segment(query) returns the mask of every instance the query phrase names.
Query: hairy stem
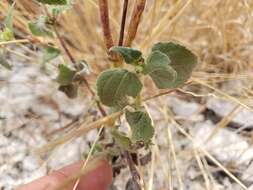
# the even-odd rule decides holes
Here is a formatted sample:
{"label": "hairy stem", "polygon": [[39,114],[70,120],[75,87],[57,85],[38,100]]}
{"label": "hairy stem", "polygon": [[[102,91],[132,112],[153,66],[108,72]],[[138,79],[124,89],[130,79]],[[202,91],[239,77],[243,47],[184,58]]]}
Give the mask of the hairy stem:
{"label": "hairy stem", "polygon": [[131,18],[130,23],[128,29],[127,37],[124,45],[130,47],[134,39],[135,39],[138,28],[142,14],[144,10],[146,2],[146,0],[136,0],[135,3],[133,12]]}
{"label": "hairy stem", "polygon": [[125,151],[124,154],[124,156],[128,164],[129,168],[130,171],[133,179],[138,182],[140,180],[140,176],[133,161],[131,156],[129,152],[127,151]]}
{"label": "hairy stem", "polygon": [[67,47],[64,41],[60,35],[58,30],[56,26],[55,25],[54,23],[53,28],[55,33],[63,49],[73,65],[74,64],[76,63],[74,58]]}
{"label": "hairy stem", "polygon": [[111,33],[110,27],[109,16],[108,5],[108,1],[106,0],[99,0],[99,4],[100,14],[101,22],[104,36],[105,44],[107,48],[108,51],[113,45],[114,45]]}
{"label": "hairy stem", "polygon": [[122,13],[121,24],[120,35],[118,45],[121,46],[123,45],[124,38],[125,26],[126,18],[128,7],[128,0],[124,0],[123,10]]}

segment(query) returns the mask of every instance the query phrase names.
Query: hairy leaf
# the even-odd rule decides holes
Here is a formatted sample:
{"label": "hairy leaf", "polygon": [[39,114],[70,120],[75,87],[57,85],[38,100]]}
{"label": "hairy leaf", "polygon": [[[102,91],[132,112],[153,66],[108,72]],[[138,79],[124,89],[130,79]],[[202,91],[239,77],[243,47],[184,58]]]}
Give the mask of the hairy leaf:
{"label": "hairy leaf", "polygon": [[57,78],[57,82],[62,86],[66,86],[71,84],[76,73],[76,71],[63,64],[60,64],[59,67],[59,73]]}
{"label": "hairy leaf", "polygon": [[152,125],[151,119],[147,113],[145,112],[139,111],[131,112],[127,111],[126,114],[126,119],[130,126],[132,130],[132,139],[135,141],[143,141],[147,142],[148,141],[153,137],[154,133],[154,128]]}
{"label": "hairy leaf", "polygon": [[142,53],[140,51],[127,47],[117,46],[115,46],[111,48],[110,51],[114,52],[119,53],[127,64],[132,64],[136,63],[142,59]]}
{"label": "hairy leaf", "polygon": [[6,26],[0,36],[0,41],[9,41],[13,39],[14,38],[14,34],[13,31],[12,31],[7,27]]}
{"label": "hairy leaf", "polygon": [[55,5],[63,5],[67,4],[67,0],[36,0],[39,2],[44,4]]}
{"label": "hairy leaf", "polygon": [[47,36],[49,37],[53,37],[53,35],[52,31],[51,31],[47,28],[46,23],[48,19],[48,17],[41,15],[43,16],[40,16],[38,20],[28,23],[29,30],[30,30],[32,34],[36,36],[47,37]]}
{"label": "hairy leaf", "polygon": [[186,82],[190,77],[193,70],[196,65],[197,61],[197,57],[189,50],[183,46],[172,42],[168,42],[166,43],[158,43],[153,46],[152,51],[159,51],[167,55],[171,61],[171,63],[170,64],[177,73],[177,77],[175,82],[174,83],[173,87],[177,87],[180,86]]}
{"label": "hairy leaf", "polygon": [[59,56],[61,52],[60,50],[56,48],[51,46],[47,46],[43,51],[43,56],[42,60],[43,58],[42,62],[43,64],[48,62],[54,59]]}
{"label": "hairy leaf", "polygon": [[131,142],[129,138],[127,137],[122,133],[116,130],[113,130],[111,133],[117,143],[121,148],[125,149],[130,150],[131,144]]}
{"label": "hairy leaf", "polygon": [[157,88],[161,89],[170,88],[174,86],[174,83],[176,79],[177,75],[176,71],[168,64],[170,64],[170,60],[167,55],[164,54],[164,53],[157,51],[155,51],[151,53],[147,59],[147,64],[145,70],[145,72],[149,74],[153,80],[157,87]]}
{"label": "hairy leaf", "polygon": [[98,95],[102,103],[108,106],[119,106],[121,103],[126,101],[126,97],[128,96],[135,97],[139,94],[142,88],[142,85],[136,74],[135,74],[124,69],[110,69],[101,73],[97,80],[97,87]]}
{"label": "hairy leaf", "polygon": [[53,17],[56,17],[63,12],[68,10],[71,9],[73,5],[70,3],[66,3],[68,4],[62,5],[50,6],[49,8],[49,12],[51,13]]}

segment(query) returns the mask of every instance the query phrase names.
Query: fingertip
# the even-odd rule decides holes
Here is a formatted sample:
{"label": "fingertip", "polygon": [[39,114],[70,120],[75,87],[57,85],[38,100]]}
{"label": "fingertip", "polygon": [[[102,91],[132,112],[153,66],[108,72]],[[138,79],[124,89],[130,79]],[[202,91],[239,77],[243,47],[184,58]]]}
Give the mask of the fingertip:
{"label": "fingertip", "polygon": [[[112,182],[112,170],[111,166],[107,160],[105,159],[98,159],[93,162],[93,164],[91,161],[90,170],[89,170],[87,165],[87,173],[84,174],[80,179],[77,190],[81,190],[87,189],[92,190],[104,190],[108,189],[108,188]],[[84,163],[83,161],[79,161],[79,162],[72,164],[54,172],[47,176],[45,176],[19,188],[17,189],[20,190],[33,190],[35,189],[40,190],[45,189],[45,187],[48,189],[53,189],[58,187],[62,185],[67,180],[79,173]],[[67,189],[72,189],[72,188],[75,183],[76,182],[71,182],[64,188]]]}
{"label": "fingertip", "polygon": [[81,189],[100,190],[106,190],[111,185],[112,181],[112,177],[113,175],[111,166],[107,160],[103,159],[104,160],[101,160],[97,167],[93,170],[91,171],[87,174],[81,177],[80,184],[79,182],[78,189],[83,190]]}

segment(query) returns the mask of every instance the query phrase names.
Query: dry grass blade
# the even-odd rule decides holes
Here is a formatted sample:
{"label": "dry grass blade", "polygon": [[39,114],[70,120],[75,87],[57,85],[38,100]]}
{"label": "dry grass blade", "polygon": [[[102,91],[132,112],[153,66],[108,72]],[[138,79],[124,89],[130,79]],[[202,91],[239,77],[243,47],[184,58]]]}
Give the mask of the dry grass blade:
{"label": "dry grass blade", "polygon": [[30,43],[30,40],[24,39],[19,39],[19,40],[5,41],[0,42],[0,46],[2,46],[12,44],[17,44],[26,43]]}
{"label": "dry grass blade", "polygon": [[217,134],[219,130],[226,127],[229,122],[233,119],[240,109],[240,107],[242,106],[238,105],[236,106],[235,106],[231,112],[220,121],[212,132],[208,137],[206,141],[206,143],[210,141],[215,135],[216,134]]}
{"label": "dry grass blade", "polygon": [[236,98],[226,93],[221,90],[219,90],[219,89],[212,86],[201,80],[197,79],[193,79],[193,81],[209,88],[215,91],[222,96],[223,96],[228,100],[237,104],[238,104],[252,112],[253,112],[253,109],[249,106],[243,102],[242,102]]}
{"label": "dry grass blade", "polygon": [[203,164],[200,158],[198,151],[194,148],[194,151],[193,149],[195,157],[199,166],[199,168],[203,176],[205,181],[205,185],[207,190],[211,190],[210,183],[209,179],[207,175]]}
{"label": "dry grass blade", "polygon": [[[232,179],[242,187],[243,189],[248,190],[248,188],[235,176],[225,167],[217,160],[207,151],[202,147],[200,146],[198,146],[199,151],[200,151],[204,154],[211,160],[220,168]],[[173,121],[173,122],[177,128],[181,133],[195,144],[197,143],[195,139],[189,134],[174,120]]]}
{"label": "dry grass blade", "polygon": [[[75,129],[66,134],[59,138],[49,143],[43,147],[35,151],[36,153],[40,154],[40,155],[48,152],[57,146],[66,142],[74,138],[77,138],[81,136],[94,129],[98,128],[102,125],[112,121],[119,117],[122,113],[122,111],[120,111],[107,116],[102,118],[92,123],[86,125],[86,124],[81,125],[78,129]],[[109,124],[108,127],[110,127]]]}
{"label": "dry grass blade", "polygon": [[184,187],[182,178],[181,173],[178,167],[177,162],[177,158],[174,145],[172,136],[170,126],[166,127],[168,128],[167,133],[168,131],[168,137],[170,146],[172,153],[172,157],[175,167],[175,168],[177,175],[179,185],[179,189],[182,190],[184,190]]}
{"label": "dry grass blade", "polygon": [[[99,140],[99,138],[104,128],[104,126],[103,126],[99,129],[98,133],[95,138],[94,142],[93,142],[90,150],[84,163],[82,167],[80,172],[83,173],[84,173],[87,166],[88,161],[89,162],[92,155],[92,153],[98,140]],[[80,179],[79,177],[75,184],[73,190],[77,190],[77,187],[80,181]]]}

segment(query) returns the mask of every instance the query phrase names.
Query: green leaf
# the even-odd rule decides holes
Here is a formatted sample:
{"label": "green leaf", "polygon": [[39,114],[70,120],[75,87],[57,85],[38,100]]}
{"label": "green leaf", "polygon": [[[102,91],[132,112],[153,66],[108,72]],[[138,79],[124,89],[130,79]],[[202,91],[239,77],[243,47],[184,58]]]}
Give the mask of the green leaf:
{"label": "green leaf", "polygon": [[190,77],[193,70],[197,63],[197,58],[195,54],[194,54],[189,50],[183,46],[172,42],[169,42],[165,43],[158,43],[153,46],[152,51],[159,51],[167,55],[171,61],[171,63],[170,64],[177,73],[177,77],[175,82],[174,83],[173,87],[177,87],[180,86],[186,82]]}
{"label": "green leaf", "polygon": [[67,4],[67,0],[36,0],[39,2],[44,4],[55,5],[63,5]]}
{"label": "green leaf", "polygon": [[57,82],[62,86],[66,86],[71,84],[76,73],[76,71],[63,64],[60,64],[59,67],[59,73],[57,78]]}
{"label": "green leaf", "polygon": [[169,65],[170,63],[170,59],[165,54],[158,51],[155,51],[151,53],[147,59],[147,64],[145,70],[145,72],[149,74],[154,82],[156,84],[157,88],[161,89],[170,88],[174,86],[174,83],[176,79],[177,75],[176,71]]}
{"label": "green leaf", "polygon": [[110,49],[110,52],[115,52],[120,54],[127,64],[132,64],[136,63],[142,59],[142,53],[140,51],[127,47],[117,46],[115,46]]}
{"label": "green leaf", "polygon": [[141,141],[148,142],[154,135],[154,128],[152,125],[151,119],[147,113],[146,112],[138,111],[132,112],[126,111],[126,119],[130,126],[132,130],[132,139],[135,141]]}
{"label": "green leaf", "polygon": [[29,30],[30,30],[33,35],[43,37],[53,37],[53,35],[52,31],[51,31],[47,28],[46,23],[48,21],[48,17],[43,15],[41,16],[40,16],[38,20],[28,23]]}
{"label": "green leaf", "polygon": [[54,59],[59,56],[61,52],[60,50],[56,48],[51,46],[46,46],[48,47],[44,48],[43,52],[43,56],[42,61],[43,64],[48,62]]}
{"label": "green leaf", "polygon": [[4,24],[5,22],[5,27],[8,28],[13,34],[13,15],[15,4],[15,0],[9,9],[7,13],[7,17],[5,19]]}
{"label": "green leaf", "polygon": [[102,103],[108,106],[118,106],[125,103],[126,101],[127,96],[136,97],[140,92],[142,88],[142,85],[136,74],[128,71],[124,69],[110,69],[101,73],[97,80],[97,87],[98,95]]}
{"label": "green leaf", "polygon": [[59,90],[63,92],[67,97],[72,99],[77,97],[78,93],[78,86],[74,84],[70,84],[68,85],[63,86],[65,85],[63,85],[59,86]]}
{"label": "green leaf", "polygon": [[12,65],[10,65],[8,61],[7,61],[3,50],[0,50],[0,65],[1,65],[7,69],[10,70],[12,69]]}
{"label": "green leaf", "polygon": [[122,133],[116,130],[113,130],[111,133],[114,138],[116,142],[121,148],[125,149],[130,150],[131,146],[131,140]]}
{"label": "green leaf", "polygon": [[5,27],[2,33],[1,32],[0,40],[5,41],[9,41],[13,39],[14,39],[14,34],[9,28]]}

